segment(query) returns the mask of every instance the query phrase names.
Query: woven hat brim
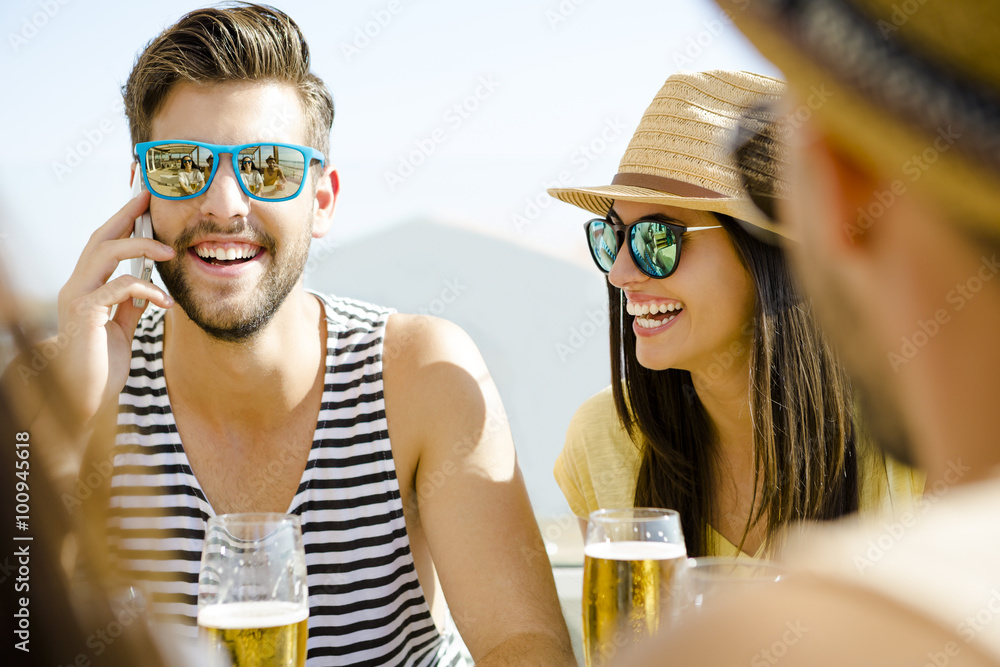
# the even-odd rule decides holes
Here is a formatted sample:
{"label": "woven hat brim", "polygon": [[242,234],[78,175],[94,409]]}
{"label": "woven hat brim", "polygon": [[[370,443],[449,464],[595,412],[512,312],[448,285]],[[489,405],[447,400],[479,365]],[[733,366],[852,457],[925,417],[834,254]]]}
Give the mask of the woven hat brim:
{"label": "woven hat brim", "polygon": [[768,232],[794,240],[788,230],[774,224],[749,200],[729,197],[713,197],[709,198],[685,197],[639,187],[620,185],[569,188],[553,188],[546,190],[550,196],[588,211],[602,217],[606,216],[615,200],[619,200],[677,207],[686,209],[720,213],[751,224]]}

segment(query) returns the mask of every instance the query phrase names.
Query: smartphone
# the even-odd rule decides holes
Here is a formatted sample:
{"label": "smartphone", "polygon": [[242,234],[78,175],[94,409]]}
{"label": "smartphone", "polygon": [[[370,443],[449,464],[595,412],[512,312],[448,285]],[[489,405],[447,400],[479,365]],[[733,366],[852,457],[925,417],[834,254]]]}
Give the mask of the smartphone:
{"label": "smartphone", "polygon": [[[152,272],[154,261],[144,256],[131,259],[131,274],[141,280],[152,281]],[[132,237],[137,238],[153,238],[153,233],[150,213],[147,208],[135,221]],[[132,194],[133,198],[146,189],[142,175],[137,167],[134,174]],[[146,305],[146,299],[133,298],[133,305],[140,308]]]}

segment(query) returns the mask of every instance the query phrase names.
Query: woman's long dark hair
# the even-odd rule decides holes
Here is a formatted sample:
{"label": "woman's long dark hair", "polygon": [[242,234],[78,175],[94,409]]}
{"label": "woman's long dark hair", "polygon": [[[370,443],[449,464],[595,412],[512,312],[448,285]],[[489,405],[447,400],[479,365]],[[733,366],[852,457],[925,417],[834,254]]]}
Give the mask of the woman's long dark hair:
{"label": "woman's long dark hair", "polygon": [[[813,318],[809,303],[795,291],[782,250],[752,237],[733,218],[719,216],[755,286],[755,305],[749,367],[750,405],[754,431],[755,485],[753,504],[739,545],[740,549],[749,531],[763,521],[766,528],[766,545],[771,546],[778,529],[797,519],[831,519],[858,509],[858,475],[856,457],[857,425],[849,380]],[[610,335],[613,394],[618,415],[633,441],[641,447],[641,461],[635,492],[635,506],[668,507],[680,513],[689,556],[705,556],[709,549],[707,526],[715,524],[716,459],[718,452],[715,432],[688,371],[672,369],[657,372],[640,366],[635,355],[636,342],[630,319],[624,313],[622,291],[609,283]]]}

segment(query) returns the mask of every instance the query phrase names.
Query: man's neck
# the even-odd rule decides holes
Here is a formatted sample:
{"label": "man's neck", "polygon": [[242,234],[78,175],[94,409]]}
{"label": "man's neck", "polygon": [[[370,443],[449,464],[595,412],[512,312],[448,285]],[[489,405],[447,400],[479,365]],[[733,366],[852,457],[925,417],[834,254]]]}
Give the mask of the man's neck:
{"label": "man's neck", "polygon": [[982,294],[960,311],[952,313],[952,320],[940,326],[937,335],[906,364],[899,367],[900,385],[904,394],[900,403],[909,407],[906,417],[918,459],[928,473],[927,492],[932,493],[935,485],[939,488],[977,481],[996,474],[1000,461],[1000,348],[994,339],[1000,328],[1000,299],[984,290]]}
{"label": "man's neck", "polygon": [[325,327],[322,308],[317,298],[297,286],[268,323],[253,339],[239,343],[222,342],[208,335],[177,307],[167,312],[164,327],[164,371],[172,401],[180,399],[206,423],[216,425],[221,429],[237,424],[247,430],[265,430],[302,404],[315,386],[316,378],[325,363]]}

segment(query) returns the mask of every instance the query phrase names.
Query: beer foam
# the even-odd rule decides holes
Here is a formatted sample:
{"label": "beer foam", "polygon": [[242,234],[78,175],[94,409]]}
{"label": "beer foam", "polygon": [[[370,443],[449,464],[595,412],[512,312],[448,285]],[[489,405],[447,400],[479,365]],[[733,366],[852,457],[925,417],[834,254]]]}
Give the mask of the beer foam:
{"label": "beer foam", "polygon": [[308,608],[294,603],[277,601],[262,601],[258,602],[243,602],[212,605],[199,609],[197,621],[199,626],[220,629],[238,629],[278,627],[298,623],[308,618]]}
{"label": "beer foam", "polygon": [[586,557],[608,560],[632,561],[645,560],[668,560],[686,557],[686,548],[682,545],[670,543],[633,541],[624,541],[620,542],[603,542],[586,545],[584,552]]}

